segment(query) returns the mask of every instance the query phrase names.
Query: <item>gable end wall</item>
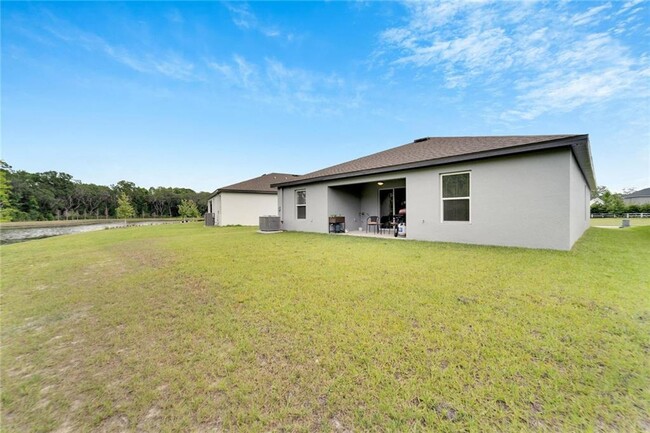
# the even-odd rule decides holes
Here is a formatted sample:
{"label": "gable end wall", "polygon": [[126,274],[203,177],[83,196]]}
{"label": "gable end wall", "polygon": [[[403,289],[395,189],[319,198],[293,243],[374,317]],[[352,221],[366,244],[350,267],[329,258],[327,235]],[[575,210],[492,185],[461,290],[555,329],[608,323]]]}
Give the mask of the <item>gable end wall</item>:
{"label": "gable end wall", "polygon": [[278,199],[276,194],[233,193],[226,192],[222,192],[216,196],[219,197],[219,203],[220,217],[218,222],[220,226],[232,225],[259,226],[259,217],[269,215],[277,215],[277,205]]}

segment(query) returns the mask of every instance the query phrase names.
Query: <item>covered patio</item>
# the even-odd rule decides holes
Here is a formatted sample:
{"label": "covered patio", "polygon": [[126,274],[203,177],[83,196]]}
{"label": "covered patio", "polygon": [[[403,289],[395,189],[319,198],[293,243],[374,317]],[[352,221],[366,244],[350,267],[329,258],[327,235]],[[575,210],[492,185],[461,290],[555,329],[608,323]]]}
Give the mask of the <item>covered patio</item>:
{"label": "covered patio", "polygon": [[[338,185],[328,187],[328,214],[331,222],[344,220],[344,230],[350,234],[372,234],[376,236],[393,236],[393,222],[399,211],[406,208],[406,180],[402,178],[350,184]],[[333,231],[338,232],[343,231],[341,224]]]}

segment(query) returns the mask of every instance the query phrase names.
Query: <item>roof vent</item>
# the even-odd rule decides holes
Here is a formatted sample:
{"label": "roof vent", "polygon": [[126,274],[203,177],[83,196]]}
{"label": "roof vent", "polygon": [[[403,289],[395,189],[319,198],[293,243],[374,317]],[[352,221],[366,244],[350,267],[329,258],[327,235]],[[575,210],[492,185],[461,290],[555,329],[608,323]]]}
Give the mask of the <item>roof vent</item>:
{"label": "roof vent", "polygon": [[426,141],[431,137],[422,137],[424,138],[419,138],[414,140],[413,142],[416,143]]}

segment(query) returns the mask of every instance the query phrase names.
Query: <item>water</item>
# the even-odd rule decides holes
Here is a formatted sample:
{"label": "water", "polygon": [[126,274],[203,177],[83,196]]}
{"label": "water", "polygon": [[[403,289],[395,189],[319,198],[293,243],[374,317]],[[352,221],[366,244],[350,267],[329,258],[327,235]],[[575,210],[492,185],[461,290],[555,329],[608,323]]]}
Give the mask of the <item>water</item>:
{"label": "water", "polygon": [[101,230],[109,228],[114,228],[130,226],[140,226],[166,224],[171,222],[159,221],[150,221],[129,223],[123,222],[100,223],[84,225],[51,227],[17,228],[11,228],[3,227],[0,231],[0,244],[7,244],[62,235],[86,232]]}

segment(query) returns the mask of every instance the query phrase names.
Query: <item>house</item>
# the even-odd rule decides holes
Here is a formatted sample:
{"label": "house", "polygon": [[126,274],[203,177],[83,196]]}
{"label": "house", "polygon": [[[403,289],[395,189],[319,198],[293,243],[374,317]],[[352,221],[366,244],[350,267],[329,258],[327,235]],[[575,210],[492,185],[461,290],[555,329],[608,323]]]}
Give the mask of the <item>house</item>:
{"label": "house", "polygon": [[255,178],[217,189],[208,199],[208,208],[206,218],[206,225],[216,225],[220,226],[231,225],[249,225],[258,226],[259,216],[268,215],[278,215],[278,209],[277,188],[270,185],[274,183],[288,181],[296,177],[296,175],[281,173],[270,173]]}
{"label": "house", "polygon": [[634,192],[630,194],[623,196],[623,201],[626,206],[633,205],[639,205],[650,204],[650,188],[646,188],[639,191]]}
{"label": "house", "polygon": [[401,211],[406,213],[406,237],[418,240],[569,250],[589,226],[590,192],[596,188],[588,135],[541,135],[533,136],[430,137],[277,183],[280,215],[284,230],[328,233],[329,229],[329,216],[344,217],[346,231],[366,231],[369,216],[378,217],[383,226]]}
{"label": "house", "polygon": [[590,206],[597,205],[604,205],[604,201],[601,198],[597,197],[590,200]]}

